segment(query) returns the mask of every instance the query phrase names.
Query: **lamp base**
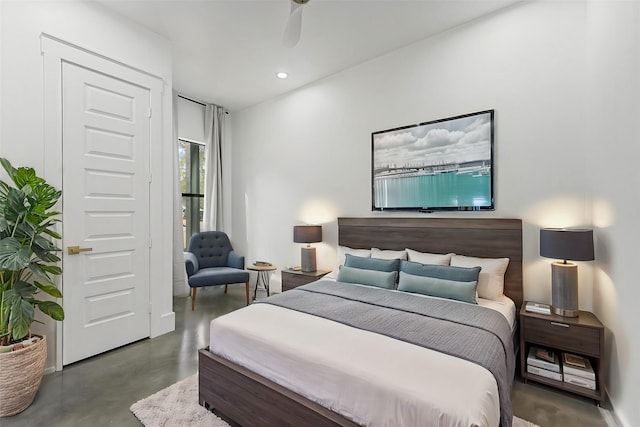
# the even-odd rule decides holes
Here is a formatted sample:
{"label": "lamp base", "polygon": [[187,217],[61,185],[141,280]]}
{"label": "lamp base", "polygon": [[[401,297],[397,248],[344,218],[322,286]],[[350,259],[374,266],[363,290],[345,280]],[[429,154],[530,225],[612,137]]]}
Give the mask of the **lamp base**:
{"label": "lamp base", "polygon": [[316,248],[312,247],[303,247],[301,250],[301,271],[306,272],[314,272],[317,270],[316,263]]}
{"label": "lamp base", "polygon": [[578,317],[579,313],[578,296],[577,264],[569,263],[554,262],[552,265],[552,312],[563,317]]}

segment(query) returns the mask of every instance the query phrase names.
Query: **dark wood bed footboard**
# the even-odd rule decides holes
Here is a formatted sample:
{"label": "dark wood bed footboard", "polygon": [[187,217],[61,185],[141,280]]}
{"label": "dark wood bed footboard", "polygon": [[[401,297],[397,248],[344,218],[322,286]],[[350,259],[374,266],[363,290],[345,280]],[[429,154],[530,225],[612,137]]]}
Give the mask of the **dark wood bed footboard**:
{"label": "dark wood bed footboard", "polygon": [[217,412],[244,427],[259,426],[297,427],[302,426],[316,427],[333,426],[347,426],[354,427],[358,425],[308,399],[281,386],[249,370],[211,353],[208,349],[200,349],[199,354],[199,404]]}

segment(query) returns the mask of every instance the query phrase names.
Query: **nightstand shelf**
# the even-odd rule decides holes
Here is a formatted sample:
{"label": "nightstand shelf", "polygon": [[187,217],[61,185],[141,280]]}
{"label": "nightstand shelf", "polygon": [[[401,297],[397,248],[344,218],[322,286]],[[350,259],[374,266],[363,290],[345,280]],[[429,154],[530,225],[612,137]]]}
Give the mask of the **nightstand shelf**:
{"label": "nightstand shelf", "polygon": [[[558,316],[554,314],[544,315],[526,311],[524,304],[520,312],[521,366],[521,375],[525,382],[530,380],[593,399],[599,404],[605,397],[604,389],[605,385],[606,359],[604,353],[604,327],[597,317],[590,312],[580,311],[579,316],[574,318]],[[594,370],[596,382],[596,390],[591,390],[587,388],[548,378],[527,372],[527,364],[526,360],[529,349],[533,345],[553,350],[559,354],[567,352],[588,358]]]}
{"label": "nightstand shelf", "polygon": [[319,270],[312,272],[305,272],[288,269],[281,271],[282,285],[282,292],[290,290],[299,286],[307,284],[317,280],[321,278],[330,272],[330,270]]}

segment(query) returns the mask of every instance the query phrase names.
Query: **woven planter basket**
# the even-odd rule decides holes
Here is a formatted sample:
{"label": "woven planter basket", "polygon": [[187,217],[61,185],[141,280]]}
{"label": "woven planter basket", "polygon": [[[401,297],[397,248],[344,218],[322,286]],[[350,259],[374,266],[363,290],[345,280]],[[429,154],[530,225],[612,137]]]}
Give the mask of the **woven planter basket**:
{"label": "woven planter basket", "polygon": [[44,371],[47,355],[46,337],[42,335],[41,340],[22,349],[8,353],[0,353],[0,417],[15,415],[23,411],[32,403],[39,388]]}

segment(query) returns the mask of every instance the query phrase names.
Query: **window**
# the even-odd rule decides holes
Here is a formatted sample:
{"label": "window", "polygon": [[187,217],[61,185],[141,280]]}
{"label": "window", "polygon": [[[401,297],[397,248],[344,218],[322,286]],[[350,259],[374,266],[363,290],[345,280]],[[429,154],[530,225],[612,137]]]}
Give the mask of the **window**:
{"label": "window", "polygon": [[184,247],[186,247],[191,236],[201,230],[203,222],[203,214],[205,197],[204,192],[205,166],[204,154],[205,146],[204,127],[205,105],[201,103],[179,96],[177,105],[178,127],[178,143],[180,178],[180,188],[182,199],[182,219]]}
{"label": "window", "polygon": [[198,143],[179,140],[179,155],[180,181],[182,200],[182,216],[184,243],[185,249],[191,236],[202,229],[204,202],[204,177],[205,173],[204,152],[204,145]]}

